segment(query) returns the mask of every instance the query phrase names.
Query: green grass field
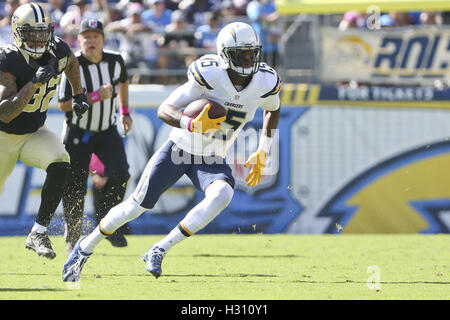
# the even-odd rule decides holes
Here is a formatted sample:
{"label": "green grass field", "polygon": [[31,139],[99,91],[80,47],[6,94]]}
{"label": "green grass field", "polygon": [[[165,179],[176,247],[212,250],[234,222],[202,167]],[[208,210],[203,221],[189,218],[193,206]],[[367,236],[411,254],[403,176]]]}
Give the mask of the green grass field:
{"label": "green grass field", "polygon": [[[163,236],[128,236],[129,247],[125,248],[113,248],[108,241],[103,241],[84,267],[82,279],[78,286],[70,286],[60,280],[62,267],[66,259],[64,242],[61,236],[51,238],[58,256],[53,260],[47,260],[24,248],[25,237],[0,237],[0,299],[36,299],[40,300],[67,299],[105,299],[222,300],[248,300],[358,299],[450,299],[450,235],[317,235],[313,236],[279,235],[196,235],[174,247],[165,258],[163,264],[163,275],[157,280],[145,271],[141,255]],[[367,280],[375,273],[368,273],[368,266],[378,266],[380,286],[379,290],[368,289]]]}

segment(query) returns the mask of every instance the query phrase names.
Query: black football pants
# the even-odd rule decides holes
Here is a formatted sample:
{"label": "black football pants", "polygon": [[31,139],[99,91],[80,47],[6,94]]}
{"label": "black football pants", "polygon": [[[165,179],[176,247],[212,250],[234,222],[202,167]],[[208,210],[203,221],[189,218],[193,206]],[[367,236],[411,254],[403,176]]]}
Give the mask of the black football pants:
{"label": "black football pants", "polygon": [[[95,153],[105,166],[105,171],[104,176],[109,178],[107,182],[103,188],[99,190],[94,187],[93,189],[95,216],[97,223],[105,216],[112,207],[122,202],[125,194],[127,182],[130,176],[128,171],[129,167],[126,157],[123,141],[118,132],[115,125],[108,130],[96,133],[72,127],[68,127],[64,138],[64,144],[71,158],[68,182],[62,199],[63,203],[64,215],[68,229],[66,236],[66,241],[75,242],[80,237],[82,230],[82,220],[89,173],[89,166],[92,153]],[[129,227],[125,226],[116,231],[118,233],[127,233]]]}

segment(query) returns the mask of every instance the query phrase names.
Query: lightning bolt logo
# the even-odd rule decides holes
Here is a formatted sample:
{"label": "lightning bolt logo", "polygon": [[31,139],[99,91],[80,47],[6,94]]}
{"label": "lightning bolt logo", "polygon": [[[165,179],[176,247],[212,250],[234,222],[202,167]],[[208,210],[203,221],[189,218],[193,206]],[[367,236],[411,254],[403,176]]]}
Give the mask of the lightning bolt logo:
{"label": "lightning bolt logo", "polygon": [[[450,210],[450,172],[448,168],[450,161],[450,141],[444,141],[435,144],[423,146],[396,156],[376,165],[358,176],[341,189],[319,212],[318,217],[328,217],[332,219],[325,232],[330,233],[421,233],[449,232]],[[337,230],[337,224],[342,228]]]}

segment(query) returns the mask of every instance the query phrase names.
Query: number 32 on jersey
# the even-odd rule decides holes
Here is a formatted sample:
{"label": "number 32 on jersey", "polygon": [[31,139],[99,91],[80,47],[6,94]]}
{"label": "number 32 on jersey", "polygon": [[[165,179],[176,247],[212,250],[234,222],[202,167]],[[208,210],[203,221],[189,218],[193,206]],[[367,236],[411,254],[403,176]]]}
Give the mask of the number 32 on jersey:
{"label": "number 32 on jersey", "polygon": [[48,105],[50,101],[56,93],[57,87],[61,77],[61,73],[56,77],[51,79],[45,84],[40,87],[33,96],[32,98],[23,111],[26,112],[34,112],[39,109],[41,112],[45,112],[48,108]]}

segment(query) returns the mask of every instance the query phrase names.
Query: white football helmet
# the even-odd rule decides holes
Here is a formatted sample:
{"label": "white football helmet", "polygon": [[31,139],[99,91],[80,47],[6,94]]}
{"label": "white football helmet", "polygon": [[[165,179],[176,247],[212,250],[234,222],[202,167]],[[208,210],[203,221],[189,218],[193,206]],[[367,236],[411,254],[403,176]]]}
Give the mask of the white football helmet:
{"label": "white football helmet", "polygon": [[230,68],[239,74],[244,75],[251,75],[255,73],[259,70],[259,64],[261,56],[261,50],[262,48],[257,34],[253,27],[245,23],[239,22],[233,22],[222,28],[218,35],[216,44],[217,46],[217,51],[222,63],[222,67],[226,69]]}
{"label": "white football helmet", "polygon": [[25,51],[34,58],[38,58],[50,49],[53,43],[53,39],[54,28],[49,14],[43,10],[41,6],[35,3],[26,3],[17,8],[14,12],[12,18],[12,31],[15,42],[17,46]]}

